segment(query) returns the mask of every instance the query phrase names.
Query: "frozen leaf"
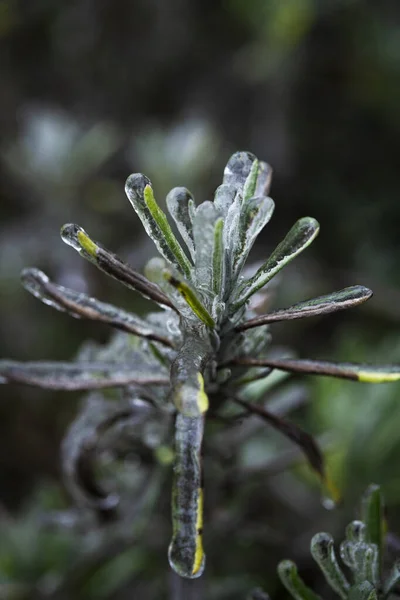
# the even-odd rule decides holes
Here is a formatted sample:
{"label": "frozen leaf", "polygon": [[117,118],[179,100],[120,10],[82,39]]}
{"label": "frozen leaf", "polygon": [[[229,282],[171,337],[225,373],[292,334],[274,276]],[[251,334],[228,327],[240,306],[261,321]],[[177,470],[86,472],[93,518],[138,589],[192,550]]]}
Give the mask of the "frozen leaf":
{"label": "frozen leaf", "polygon": [[159,366],[144,365],[140,355],[138,354],[136,363],[88,363],[84,362],[74,363],[40,361],[23,363],[14,361],[0,360],[0,383],[18,383],[56,390],[65,390],[74,391],[126,386],[135,384],[144,385],[167,386],[169,382],[168,374],[161,371]]}
{"label": "frozen leaf", "polygon": [[131,174],[126,181],[125,189],[127,196],[138,215],[148,235],[154,242],[160,254],[186,277],[190,280],[192,267],[190,262],[172,231],[165,214],[158,205],[154,197],[150,180],[142,174]]}
{"label": "frozen leaf", "polygon": [[337,561],[334,549],[333,540],[329,534],[323,533],[318,533],[312,538],[311,545],[311,554],[321,569],[327,581],[333,590],[344,600],[346,600],[348,592],[350,586]]}
{"label": "frozen leaf", "polygon": [[329,376],[369,383],[381,383],[392,382],[400,380],[400,365],[392,365],[378,366],[350,363],[338,363],[334,362],[303,359],[256,359],[238,358],[231,361],[235,364],[253,366],[268,367],[296,373],[312,374]]}
{"label": "frozen leaf", "polygon": [[296,222],[285,238],[277,247],[266,262],[262,265],[251,279],[244,283],[237,295],[237,299],[234,303],[232,309],[233,312],[239,308],[257,291],[267,283],[287,264],[301,252],[310,245],[315,238],[319,231],[319,225],[317,221],[310,217],[305,217]]}
{"label": "frozen leaf", "polygon": [[243,331],[251,328],[270,323],[327,314],[359,305],[369,299],[372,295],[372,291],[363,286],[352,286],[339,291],[295,304],[287,308],[275,310],[269,313],[244,322],[237,327],[237,331]]}
{"label": "frozen leaf", "polygon": [[190,193],[185,187],[176,187],[169,192],[166,199],[166,203],[169,211],[175,222],[179,232],[181,235],[189,250],[192,258],[194,260],[195,255],[193,231],[193,222],[195,211],[195,206],[192,195]]}
{"label": "frozen leaf", "polygon": [[195,248],[195,263],[196,285],[198,288],[207,292],[211,292],[212,288],[213,270],[214,231],[218,215],[216,208],[212,202],[204,202],[198,207],[194,218],[193,229]]}
{"label": "frozen leaf", "polygon": [[128,287],[140,293],[145,297],[150,299],[162,305],[176,310],[169,298],[162,292],[158,286],[150,282],[142,275],[133,270],[129,265],[125,263],[116,255],[112,253],[96,242],[94,242],[82,228],[73,224],[66,224],[61,230],[61,236],[64,242],[72,247],[101,270]]}
{"label": "frozen leaf", "polygon": [[238,243],[234,249],[233,258],[233,265],[235,278],[239,275],[242,268],[255,241],[260,232],[269,221],[273,213],[274,207],[274,203],[271,198],[260,196],[262,197],[253,197],[246,202],[243,207],[240,215],[238,237]]}
{"label": "frozen leaf", "polygon": [[240,151],[233,154],[229,160],[224,170],[223,184],[227,184],[236,188],[236,190],[242,190],[247,178],[250,174],[253,163],[257,158],[249,152]]}
{"label": "frozen leaf", "polygon": [[278,568],[278,574],[283,584],[295,600],[321,600],[320,596],[316,594],[307,586],[305,584],[298,574],[296,565],[291,560],[284,560],[279,563]]}
{"label": "frozen leaf", "polygon": [[44,303],[62,312],[67,312],[72,317],[98,321],[131,334],[159,342],[167,346],[173,347],[171,340],[156,331],[145,321],[136,316],[110,304],[104,303],[83,293],[75,291],[53,283],[45,274],[37,269],[24,269],[21,275],[21,279],[25,288]]}

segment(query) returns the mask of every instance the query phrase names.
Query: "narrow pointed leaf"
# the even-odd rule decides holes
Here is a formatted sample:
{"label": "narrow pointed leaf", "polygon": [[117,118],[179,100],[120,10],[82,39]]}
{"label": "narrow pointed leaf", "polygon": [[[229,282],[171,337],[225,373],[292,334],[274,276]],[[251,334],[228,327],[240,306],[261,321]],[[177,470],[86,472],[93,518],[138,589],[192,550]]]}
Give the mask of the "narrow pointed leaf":
{"label": "narrow pointed leaf", "polygon": [[237,327],[237,331],[242,331],[270,323],[288,320],[305,318],[320,315],[324,315],[356,306],[368,300],[372,295],[372,291],[365,287],[361,286],[352,286],[339,291],[302,302],[297,303],[287,308],[277,310],[250,320],[243,323]]}
{"label": "narrow pointed leaf", "polygon": [[219,215],[213,203],[208,201],[202,203],[197,209],[195,214],[193,228],[195,247],[195,263],[196,287],[202,289],[206,292],[212,291],[213,273],[213,260],[214,238],[214,232],[217,220]]}
{"label": "narrow pointed leaf", "polygon": [[381,571],[382,565],[384,529],[384,515],[382,494],[379,485],[370,485],[367,490],[362,500],[361,519],[366,524],[365,537],[366,542],[376,545],[378,552],[379,571]]}
{"label": "narrow pointed leaf", "polygon": [[175,222],[179,232],[181,235],[189,250],[192,258],[194,260],[195,255],[193,231],[193,221],[195,210],[193,198],[189,191],[183,187],[176,187],[169,192],[166,199],[166,203],[169,211]]}
{"label": "narrow pointed leaf", "polygon": [[211,328],[215,328],[215,323],[211,315],[198,297],[188,284],[183,281],[178,279],[167,269],[165,269],[164,274],[165,279],[176,289],[177,289],[193,312],[204,324]]}
{"label": "narrow pointed leaf", "polygon": [[319,225],[317,221],[310,217],[304,217],[296,222],[283,241],[277,247],[266,262],[260,267],[255,275],[243,285],[233,306],[233,312],[237,310],[256,292],[272,279],[280,270],[301,252],[310,245],[317,235],[319,231]]}
{"label": "narrow pointed leaf", "polygon": [[289,560],[284,560],[279,563],[278,568],[278,574],[282,583],[292,596],[293,596],[294,600],[321,600],[321,597],[319,596],[303,582],[303,581],[298,574],[296,564]]}
{"label": "narrow pointed leaf", "polygon": [[271,198],[260,196],[262,197],[253,197],[244,204],[241,211],[238,228],[238,242],[234,249],[233,256],[234,272],[236,276],[239,274],[258,235],[271,218],[274,208],[274,203]]}
{"label": "narrow pointed leaf", "polygon": [[235,359],[232,364],[253,366],[268,367],[285,371],[297,373],[323,375],[369,383],[383,383],[392,382],[400,380],[400,365],[375,366],[351,363],[338,363],[334,362],[303,359],[249,359],[244,357]]}
{"label": "narrow pointed leaf", "polygon": [[235,397],[234,401],[252,413],[260,417],[292,442],[296,444],[303,453],[312,469],[316,472],[325,485],[325,477],[325,467],[323,454],[314,438],[298,426],[268,411],[259,405],[250,403],[239,398]]}
{"label": "narrow pointed leaf", "polygon": [[101,270],[128,287],[138,292],[157,303],[170,308],[177,312],[177,310],[168,297],[162,292],[158,286],[150,282],[143,276],[134,270],[127,264],[122,261],[119,257],[92,240],[82,228],[73,224],[66,224],[61,230],[61,236],[64,242],[72,247]]}
{"label": "narrow pointed leaf", "polygon": [[137,384],[142,385],[152,385],[169,386],[169,380],[168,373],[160,371],[160,367],[143,366],[140,355],[139,354],[137,363],[122,364],[118,363],[94,363],[78,362],[74,363],[56,362],[28,362],[24,363],[4,360],[0,360],[0,383],[17,383],[50,389],[71,391],[110,388]]}
{"label": "narrow pointed leaf", "polygon": [[258,196],[266,196],[269,192],[272,176],[272,168],[266,162],[261,162],[256,159],[253,163],[249,174],[245,182],[243,189],[243,202],[246,203],[250,198]]}
{"label": "narrow pointed leaf", "polygon": [[159,342],[169,347],[173,346],[171,340],[156,332],[149,323],[125,311],[110,304],[104,303],[83,293],[75,291],[53,283],[44,273],[37,269],[24,269],[21,275],[21,279],[25,288],[44,303],[60,311],[65,312],[74,317],[102,322],[125,332]]}
{"label": "narrow pointed leaf", "polygon": [[224,223],[222,218],[220,218],[215,222],[214,235],[213,260],[212,277],[212,285],[214,293],[222,298],[224,294],[225,284],[225,250],[223,236],[223,227]]}
{"label": "narrow pointed leaf", "polygon": [[144,227],[148,235],[154,242],[161,255],[187,277],[190,279],[191,275],[191,264],[175,236],[172,231],[165,214],[158,205],[154,197],[150,180],[142,174],[133,174],[128,177],[125,187],[125,191],[133,207],[141,220]]}
{"label": "narrow pointed leaf", "polygon": [[311,554],[321,569],[330,587],[344,600],[346,600],[350,586],[337,561],[334,549],[333,539],[328,533],[318,533],[312,538],[311,545]]}

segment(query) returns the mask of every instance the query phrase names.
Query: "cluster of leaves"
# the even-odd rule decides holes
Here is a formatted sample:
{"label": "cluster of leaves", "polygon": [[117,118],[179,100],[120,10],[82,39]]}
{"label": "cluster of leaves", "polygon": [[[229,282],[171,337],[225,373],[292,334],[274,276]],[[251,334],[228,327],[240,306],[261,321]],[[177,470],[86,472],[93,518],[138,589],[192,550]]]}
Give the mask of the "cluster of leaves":
{"label": "cluster of leaves", "polygon": [[[314,536],[311,542],[311,553],[324,575],[327,582],[333,591],[343,600],[385,600],[395,591],[395,587],[400,581],[400,562],[396,560],[388,574],[384,566],[384,542],[386,527],[383,508],[382,496],[379,486],[371,485],[366,492],[362,501],[361,518],[350,523],[346,529],[346,539],[340,544],[340,555],[343,562],[350,572],[350,581],[346,576],[336,557],[333,539],[328,533],[319,533]],[[316,600],[320,598],[301,579],[298,574],[296,565],[291,560],[283,560],[278,567],[278,573],[282,582],[295,600]]]}
{"label": "cluster of leaves", "polygon": [[[265,262],[254,272],[245,270],[245,263],[256,238],[271,218],[275,204],[268,195],[271,179],[271,168],[248,152],[238,152],[231,157],[225,169],[223,183],[217,190],[213,202],[204,202],[196,207],[190,191],[176,187],[167,195],[167,206],[187,250],[174,234],[166,216],[155,200],[151,183],[143,174],[130,175],[126,185],[126,194],[162,257],[153,259],[147,264],[144,277],[88,235],[80,226],[69,224],[62,228],[62,239],[102,271],[164,308],[142,319],[128,312],[51,282],[45,274],[35,269],[25,269],[21,279],[28,290],[45,303],[72,316],[106,323],[119,331],[105,348],[88,344],[73,363],[0,361],[0,382],[14,382],[54,389],[92,391],[63,445],[64,471],[69,488],[83,515],[86,509],[103,522],[115,521],[123,531],[131,518],[132,494],[140,506],[150,473],[158,479],[156,464],[161,465],[174,461],[174,478],[172,502],[173,536],[169,554],[171,567],[181,576],[191,578],[201,576],[205,562],[202,542],[203,517],[202,462],[201,457],[205,415],[219,417],[230,406],[240,407],[244,415],[255,414],[299,446],[331,495],[338,495],[326,476],[322,453],[314,439],[299,427],[274,414],[259,403],[270,385],[273,371],[312,373],[374,383],[400,380],[400,367],[396,365],[378,367],[277,356],[270,348],[269,323],[330,313],[357,305],[367,300],[373,292],[362,286],[356,286],[260,315],[256,313],[257,293],[269,283],[278,272],[312,242],[320,230],[317,221],[311,217],[300,218]],[[129,502],[98,483],[98,460],[107,458],[107,448],[119,459],[140,453],[145,464],[142,474],[122,483],[128,490]],[[173,452],[170,447],[173,430],[175,443]]]}

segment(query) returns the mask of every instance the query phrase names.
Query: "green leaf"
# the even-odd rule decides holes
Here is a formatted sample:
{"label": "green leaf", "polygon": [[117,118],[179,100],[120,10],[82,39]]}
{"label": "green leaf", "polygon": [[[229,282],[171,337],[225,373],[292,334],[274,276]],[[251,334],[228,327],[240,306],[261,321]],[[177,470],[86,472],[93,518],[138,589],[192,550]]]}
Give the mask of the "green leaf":
{"label": "green leaf", "polygon": [[141,354],[137,354],[136,362],[123,363],[81,362],[72,363],[58,362],[20,362],[4,360],[0,360],[0,383],[17,383],[55,390],[77,391],[125,386],[137,384],[142,385],[169,386],[168,372],[160,372],[160,365],[145,365]]}
{"label": "green leaf", "polygon": [[268,367],[285,371],[297,373],[312,374],[329,376],[369,383],[381,383],[394,382],[400,380],[400,365],[373,366],[369,365],[349,363],[341,363],[304,359],[254,359],[243,357],[232,360],[233,364],[253,366]]}
{"label": "green leaf", "polygon": [[214,232],[218,216],[217,210],[212,202],[207,201],[202,203],[197,209],[194,219],[193,228],[195,247],[195,264],[196,286],[199,289],[208,293],[212,292],[213,286],[213,261],[214,239]]}
{"label": "green leaf", "polygon": [[64,242],[72,247],[101,270],[126,286],[140,293],[145,297],[150,299],[177,312],[176,308],[171,301],[161,290],[158,286],[150,282],[142,275],[132,269],[129,265],[125,263],[117,256],[96,242],[95,243],[82,228],[74,224],[65,224],[61,230],[61,236]]}
{"label": "green leaf", "polygon": [[178,230],[187,246],[190,252],[192,259],[194,260],[195,255],[193,229],[193,222],[195,211],[195,206],[192,195],[190,193],[185,187],[175,187],[168,194],[166,200],[167,207],[177,226]]}
{"label": "green leaf", "polygon": [[314,591],[307,586],[305,584],[298,574],[296,565],[291,560],[284,560],[279,563],[278,568],[278,574],[283,584],[295,600],[321,600],[320,596],[314,593]]}
{"label": "green leaf", "polygon": [[333,539],[328,533],[318,533],[312,538],[311,545],[311,554],[321,569],[330,587],[344,600],[346,599],[350,586],[337,561],[334,549]]}
{"label": "green leaf", "polygon": [[154,242],[159,252],[166,260],[180,271],[186,278],[191,279],[192,266],[190,262],[172,231],[165,214],[160,208],[155,200],[150,180],[142,174],[131,174],[126,181],[125,189],[127,196],[138,215],[148,235]]}
{"label": "green leaf", "polygon": [[147,322],[132,314],[110,304],[104,303],[81,292],[77,292],[51,282],[45,274],[37,269],[24,269],[21,275],[22,283],[26,289],[41,301],[61,312],[65,312],[74,317],[102,322],[115,328],[137,336],[160,342],[165,346],[173,347],[172,341],[157,331]]}
{"label": "green leaf", "polygon": [[365,535],[365,540],[370,543],[375,544],[378,552],[379,573],[381,572],[383,551],[384,527],[384,514],[382,493],[379,486],[372,484],[368,488],[363,497],[361,511],[361,517],[366,526]]}
{"label": "green leaf", "polygon": [[233,268],[235,278],[239,275],[242,268],[255,241],[261,231],[269,221],[273,213],[274,207],[274,203],[272,199],[267,197],[252,197],[243,205],[238,224],[238,241],[233,250]]}
{"label": "green leaf", "polygon": [[285,238],[277,247],[266,262],[261,266],[253,277],[243,284],[237,295],[237,299],[233,302],[232,312],[238,310],[250,297],[267,283],[287,264],[301,252],[310,245],[317,235],[319,231],[319,225],[317,221],[310,217],[305,217],[296,222]]}
{"label": "green leaf", "polygon": [[237,331],[242,331],[258,326],[281,321],[297,319],[328,314],[331,313],[356,306],[368,300],[372,295],[372,291],[362,286],[353,286],[332,293],[294,304],[290,307],[276,310],[264,315],[259,316],[243,323],[237,327]]}
{"label": "green leaf", "polygon": [[221,298],[224,298],[225,282],[225,250],[223,236],[223,230],[224,222],[223,218],[219,218],[215,223],[214,234],[213,259],[212,278],[212,285],[214,293]]}
{"label": "green leaf", "polygon": [[177,278],[167,269],[164,269],[164,275],[165,279],[179,292],[193,312],[204,324],[211,328],[215,328],[215,323],[212,317],[204,305],[195,293],[187,283]]}

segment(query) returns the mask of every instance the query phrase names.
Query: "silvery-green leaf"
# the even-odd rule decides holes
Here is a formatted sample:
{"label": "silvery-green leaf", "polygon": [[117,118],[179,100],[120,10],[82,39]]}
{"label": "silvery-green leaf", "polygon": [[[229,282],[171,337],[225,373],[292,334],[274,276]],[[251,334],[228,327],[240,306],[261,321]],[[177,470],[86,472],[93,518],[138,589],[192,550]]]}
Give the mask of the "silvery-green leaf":
{"label": "silvery-green leaf", "polygon": [[26,289],[43,302],[61,312],[65,312],[74,317],[102,322],[113,327],[134,335],[156,341],[171,347],[172,342],[148,323],[139,317],[110,304],[104,303],[83,293],[72,290],[54,283],[42,272],[37,269],[24,269],[21,275],[22,283]]}
{"label": "silvery-green leaf", "polygon": [[138,215],[148,235],[154,242],[160,254],[186,277],[190,279],[192,267],[181,246],[172,231],[165,214],[158,205],[154,197],[150,180],[142,174],[131,174],[126,181],[125,189],[127,196]]}
{"label": "silvery-green leaf", "polygon": [[233,364],[264,367],[270,367],[288,372],[322,375],[329,376],[369,383],[386,383],[400,380],[400,365],[383,365],[378,366],[350,363],[339,363],[328,361],[323,361],[304,359],[295,359],[277,358],[255,359],[243,357],[239,357],[232,360]]}
{"label": "silvery-green leaf", "polygon": [[370,485],[364,495],[362,502],[362,512],[361,517],[366,526],[365,535],[365,540],[370,543],[376,546],[378,553],[379,572],[381,571],[384,533],[385,526],[384,519],[384,514],[382,494],[379,485]]}
{"label": "silvery-green leaf", "polygon": [[212,202],[208,201],[203,203],[197,208],[194,220],[193,229],[195,245],[195,263],[196,285],[199,289],[210,292],[212,289],[213,252],[214,244],[214,231],[215,225],[218,215],[216,208]]}
{"label": "silvery-green leaf", "polygon": [[224,170],[223,184],[232,185],[238,191],[242,191],[247,178],[249,176],[253,162],[256,160],[255,156],[249,152],[244,151],[240,151],[233,154],[229,160]]}
{"label": "silvery-green leaf", "polygon": [[161,370],[160,365],[145,365],[139,353],[136,362],[124,363],[89,363],[81,362],[77,363],[53,362],[40,361],[36,362],[20,362],[4,360],[0,360],[0,383],[17,383],[41,387],[46,389],[74,391],[118,387],[137,384],[142,385],[157,385],[167,386],[169,382],[168,373]]}
{"label": "silvery-green leaf", "polygon": [[213,291],[220,298],[224,298],[225,286],[225,249],[223,235],[223,228],[224,222],[222,216],[216,220],[214,231],[213,261],[212,277],[213,279]]}
{"label": "silvery-green leaf", "polygon": [[372,295],[372,291],[362,286],[352,286],[336,292],[297,303],[287,308],[276,310],[264,315],[259,316],[240,324],[237,328],[238,332],[270,323],[327,314],[359,305],[369,299]]}
{"label": "silvery-green leaf", "polygon": [[314,593],[314,591],[307,586],[305,584],[298,574],[296,564],[289,560],[282,560],[278,566],[278,574],[281,581],[285,587],[293,597],[296,600],[321,600],[320,596]]}
{"label": "silvery-green leaf", "polygon": [[337,561],[334,549],[333,540],[329,534],[325,533],[318,533],[312,538],[311,545],[311,554],[321,569],[330,587],[344,600],[346,600],[350,586]]}
{"label": "silvery-green leaf", "polygon": [[243,204],[239,220],[238,237],[238,243],[234,249],[233,262],[234,274],[236,278],[239,274],[258,235],[271,218],[274,208],[274,203],[272,199],[267,197],[253,197]]}
{"label": "silvery-green leaf", "polygon": [[145,275],[149,281],[157,285],[171,300],[174,306],[178,308],[179,314],[186,318],[190,319],[193,313],[192,310],[182,295],[170,282],[166,276],[167,273],[171,273],[169,267],[169,263],[160,257],[152,257],[146,264],[144,270]]}
{"label": "silvery-green leaf", "polygon": [[239,308],[257,291],[267,283],[287,264],[308,246],[314,239],[319,231],[319,224],[315,219],[308,217],[304,217],[296,222],[283,241],[277,247],[266,262],[262,265],[251,279],[245,282],[237,295],[237,299],[234,301],[232,309],[233,312]]}
{"label": "silvery-green leaf", "polygon": [[144,296],[162,305],[177,310],[170,299],[162,292],[160,288],[147,280],[144,276],[132,269],[132,267],[123,261],[115,254],[91,239],[85,230],[77,225],[73,224],[65,224],[61,230],[61,236],[64,242],[79,252],[80,255],[91,262],[101,270],[129,288],[139,292]]}
{"label": "silvery-green leaf", "polygon": [[217,189],[215,193],[214,200],[214,204],[218,211],[220,215],[225,215],[233,202],[236,196],[236,190],[234,186],[226,184],[221,184]]}
{"label": "silvery-green leaf", "polygon": [[166,200],[167,207],[177,226],[178,230],[187,246],[190,252],[192,259],[194,260],[195,255],[193,229],[193,222],[195,211],[195,205],[191,193],[185,187],[175,187],[168,194]]}
{"label": "silvery-green leaf", "polygon": [[215,322],[205,306],[194,290],[184,281],[176,277],[167,269],[164,272],[164,277],[181,295],[196,316],[206,325],[211,328],[215,328]]}
{"label": "silvery-green leaf", "polygon": [[241,210],[242,198],[239,192],[236,196],[234,201],[229,208],[224,220],[223,237],[223,242],[225,250],[225,259],[226,281],[227,293],[230,294],[235,287],[236,282],[234,274],[234,256],[239,243],[239,226],[241,214]]}

